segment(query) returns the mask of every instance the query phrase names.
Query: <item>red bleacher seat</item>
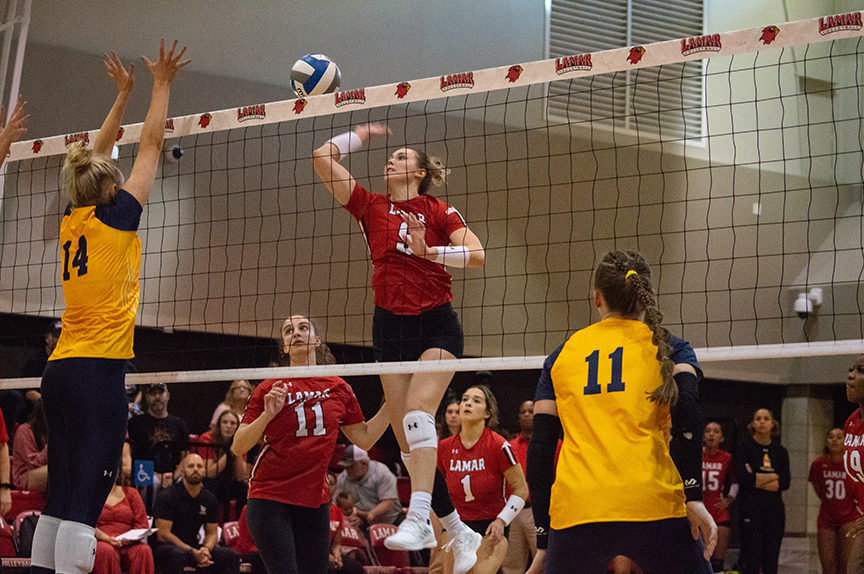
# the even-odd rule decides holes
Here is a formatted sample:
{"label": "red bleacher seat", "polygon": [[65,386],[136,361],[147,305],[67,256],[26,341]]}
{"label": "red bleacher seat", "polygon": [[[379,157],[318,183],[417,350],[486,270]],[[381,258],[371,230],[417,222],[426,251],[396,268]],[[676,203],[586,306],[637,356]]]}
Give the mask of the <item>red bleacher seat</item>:
{"label": "red bleacher seat", "polygon": [[411,492],[411,484],[410,477],[397,477],[397,491],[399,498],[400,502],[404,507],[408,507],[410,502]]}
{"label": "red bleacher seat", "polygon": [[12,500],[12,505],[9,511],[3,517],[7,523],[12,523],[21,512],[29,510],[43,510],[45,503],[45,497],[44,493],[38,491],[12,490],[10,492]]}
{"label": "red bleacher seat", "polygon": [[388,549],[384,545],[385,538],[397,532],[397,527],[391,524],[374,524],[369,527],[369,534],[373,555],[378,563],[383,566],[391,566],[401,568],[410,566],[410,557],[408,552],[404,551],[396,551]]}
{"label": "red bleacher seat", "polygon": [[239,524],[236,520],[231,522],[227,522],[223,525],[222,534],[222,540],[224,545],[230,548],[234,548],[239,537]]}
{"label": "red bleacher seat", "polygon": [[13,538],[13,527],[0,516],[0,557],[13,557],[17,555],[14,545]]}
{"label": "red bleacher seat", "polygon": [[360,531],[353,527],[347,524],[343,526],[341,533],[341,543],[343,548],[357,548],[364,554],[370,564],[374,564],[371,551],[365,537]]}

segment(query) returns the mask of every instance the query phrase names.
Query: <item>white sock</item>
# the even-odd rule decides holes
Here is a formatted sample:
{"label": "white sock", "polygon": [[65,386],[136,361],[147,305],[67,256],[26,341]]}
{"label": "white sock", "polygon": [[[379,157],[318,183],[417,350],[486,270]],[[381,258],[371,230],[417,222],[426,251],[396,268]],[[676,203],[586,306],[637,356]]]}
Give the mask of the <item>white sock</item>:
{"label": "white sock", "polygon": [[463,529],[468,528],[461,520],[457,510],[444,517],[439,517],[444,527],[449,533],[456,534],[460,533]]}
{"label": "white sock", "polygon": [[429,519],[431,511],[431,507],[432,495],[429,493],[418,491],[416,492],[412,492],[410,500],[409,509],[407,517],[421,523],[425,524],[429,523]]}

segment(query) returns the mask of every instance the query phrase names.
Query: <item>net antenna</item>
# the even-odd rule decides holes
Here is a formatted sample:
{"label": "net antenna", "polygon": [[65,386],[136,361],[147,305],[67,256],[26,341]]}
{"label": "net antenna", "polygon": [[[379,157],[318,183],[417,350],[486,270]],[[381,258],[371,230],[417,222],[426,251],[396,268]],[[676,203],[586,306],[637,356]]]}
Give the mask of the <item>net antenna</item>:
{"label": "net antenna", "polygon": [[[847,355],[864,348],[864,229],[862,207],[864,148],[864,91],[861,86],[862,28],[861,11],[726,33],[704,35],[468,72],[456,70],[444,76],[172,118],[166,124],[167,146],[182,146],[182,160],[164,163],[141,222],[142,260],[138,326],[201,336],[177,338],[176,355],[222,359],[226,336],[245,358],[216,370],[206,365],[191,373],[159,363],[129,378],[132,383],[337,374],[535,368],[574,331],[596,320],[590,300],[593,270],[606,250],[638,249],[652,266],[665,326],[692,343],[703,361]],[[369,121],[387,123],[393,134],[344,160],[350,172],[367,189],[381,192],[385,160],[394,149],[416,146],[444,159],[451,172],[446,186],[431,192],[459,211],[486,246],[485,269],[452,269],[454,301],[465,335],[465,358],[456,364],[351,364],[371,346],[371,267],[364,238],[353,218],[329,195],[312,170],[311,151],[335,135]],[[0,261],[0,308],[10,313],[55,317],[62,313],[56,232],[61,216],[59,171],[67,144],[95,140],[96,130],[13,144],[9,166]],[[283,370],[247,359],[256,351],[273,348],[283,320],[292,313],[313,317],[341,365]],[[120,170],[130,169],[141,124],[131,124],[118,133]],[[821,304],[803,318],[795,310],[796,299],[822,288]],[[694,83],[702,86],[700,100],[682,94]],[[1,381],[2,386],[29,386],[33,380]]]}
{"label": "net antenna", "polygon": [[[0,101],[4,102],[7,116],[3,119],[4,125],[11,115],[18,97],[31,11],[31,0],[4,0],[0,5],[3,19],[0,23]],[[5,178],[0,178],[0,212],[2,212],[4,194]],[[10,81],[9,64],[14,53]],[[12,49],[14,39],[17,40],[15,50]],[[7,83],[9,84],[7,93]]]}

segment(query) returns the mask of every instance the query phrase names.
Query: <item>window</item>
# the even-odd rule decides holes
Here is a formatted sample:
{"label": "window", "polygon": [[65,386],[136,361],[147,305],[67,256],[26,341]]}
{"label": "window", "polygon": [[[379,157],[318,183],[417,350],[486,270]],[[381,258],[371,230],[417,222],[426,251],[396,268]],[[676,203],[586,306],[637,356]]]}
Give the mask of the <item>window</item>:
{"label": "window", "polygon": [[[590,121],[625,129],[662,134],[664,138],[702,138],[703,70],[702,60],[654,68],[645,68],[559,81],[550,84],[547,112],[550,119],[564,119],[568,121]],[[547,58],[559,58],[657,42],[703,35],[704,0],[550,0]]]}

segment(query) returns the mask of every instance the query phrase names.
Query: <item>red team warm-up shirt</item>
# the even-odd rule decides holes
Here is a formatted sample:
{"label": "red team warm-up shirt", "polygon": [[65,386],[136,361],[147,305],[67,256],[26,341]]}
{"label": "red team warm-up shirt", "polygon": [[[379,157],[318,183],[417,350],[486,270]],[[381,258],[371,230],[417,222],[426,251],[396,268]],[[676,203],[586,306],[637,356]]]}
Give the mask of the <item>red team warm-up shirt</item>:
{"label": "red team warm-up shirt", "polygon": [[702,462],[703,503],[717,524],[731,521],[727,508],[717,508],[716,504],[728,489],[734,481],[732,458],[730,453],[720,450],[715,455],[710,455],[703,449]]}
{"label": "red team warm-up shirt", "polygon": [[844,457],[845,470],[852,481],[855,498],[860,514],[864,503],[864,466],[862,466],[862,454],[864,454],[864,422],[861,418],[861,412],[860,407],[848,418],[844,428],[845,432],[844,444],[845,448]]}
{"label": "red team warm-up shirt", "polygon": [[250,398],[242,422],[249,425],[264,412],[264,397],[274,385],[284,385],[288,392],[284,407],[265,428],[264,443],[251,474],[248,497],[270,500],[305,507],[316,508],[327,502],[326,474],[327,466],[333,454],[340,426],[359,424],[365,420],[353,391],[345,381],[338,377],[314,377],[295,379],[268,379],[258,385]]}
{"label": "red team warm-up shirt", "polygon": [[815,460],[811,465],[808,481],[812,483],[821,501],[819,513],[817,519],[817,526],[821,529],[829,529],[855,520],[861,516],[857,511],[854,493],[853,481],[846,472],[842,461],[833,463],[827,455],[823,455]]}
{"label": "red team warm-up shirt", "polygon": [[398,315],[416,315],[452,301],[450,277],[443,265],[407,254],[405,245],[400,237],[400,229],[407,229],[400,214],[404,212],[414,214],[426,227],[426,243],[430,246],[447,246],[451,233],[467,226],[456,209],[429,195],[422,195],[403,202],[391,202],[388,196],[369,192],[356,183],[351,196],[345,208],[357,219],[366,238],[374,268],[372,284],[376,306]]}
{"label": "red team warm-up shirt", "polygon": [[445,478],[453,502],[463,520],[494,520],[505,505],[504,492],[504,471],[519,463],[505,439],[486,427],[477,443],[470,449],[464,447],[459,435],[449,437],[439,442],[438,451],[438,465]]}

